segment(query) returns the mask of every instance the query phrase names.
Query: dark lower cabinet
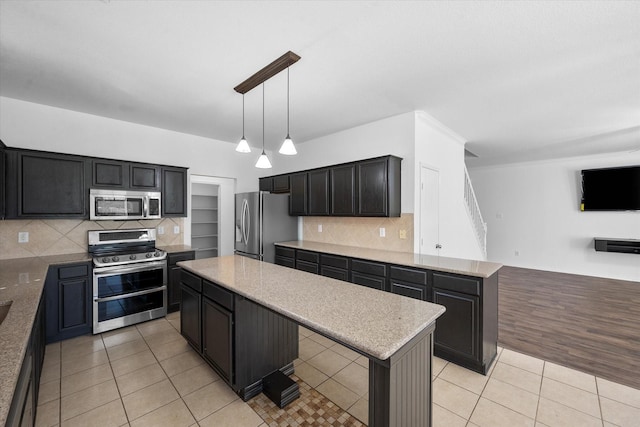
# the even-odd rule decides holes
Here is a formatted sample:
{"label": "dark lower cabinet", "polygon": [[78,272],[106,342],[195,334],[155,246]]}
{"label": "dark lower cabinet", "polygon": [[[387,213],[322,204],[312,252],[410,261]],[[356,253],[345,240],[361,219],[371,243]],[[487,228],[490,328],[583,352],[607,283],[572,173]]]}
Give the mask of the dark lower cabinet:
{"label": "dark lower cabinet", "polygon": [[201,293],[183,282],[181,284],[181,308],[180,312],[181,328],[181,333],[196,351],[200,352],[202,340],[201,329],[202,318],[201,313],[201,304],[202,298]]}
{"label": "dark lower cabinet", "polygon": [[446,306],[446,311],[436,322],[434,338],[434,355],[481,373],[486,374],[497,353],[498,325],[497,321],[498,285],[498,272],[487,278],[481,278],[456,274],[353,258],[281,246],[276,245],[276,264],[293,268],[295,259],[295,268],[360,285]]}
{"label": "dark lower cabinet", "polygon": [[26,426],[35,426],[36,410],[38,401],[39,385],[45,349],[44,332],[45,310],[44,299],[41,297],[27,347],[14,392],[12,401],[9,410],[5,426],[9,427]]}
{"label": "dark lower cabinet", "polygon": [[187,169],[183,168],[169,167],[162,167],[162,217],[183,217],[187,216]]}
{"label": "dark lower cabinet", "polygon": [[5,163],[6,154],[5,153],[5,146],[0,139],[0,219],[5,219],[5,188],[6,184]]}
{"label": "dark lower cabinet", "polygon": [[50,343],[90,333],[92,329],[92,295],[91,266],[90,262],[73,264],[56,265],[49,268],[45,285],[46,324],[46,342]]}
{"label": "dark lower cabinet", "polygon": [[216,367],[221,376],[228,382],[232,381],[233,364],[232,349],[233,343],[232,336],[233,316],[232,312],[219,305],[207,298],[203,298],[202,305],[202,317],[203,330],[202,353],[204,358]]}
{"label": "dark lower cabinet", "polygon": [[179,310],[180,306],[180,297],[181,293],[180,286],[181,268],[177,266],[177,262],[195,259],[195,251],[186,251],[182,252],[169,253],[167,260],[168,266],[167,301],[167,312],[173,312]]}
{"label": "dark lower cabinet", "polygon": [[287,375],[293,374],[293,360],[298,357],[298,328],[297,324],[245,298],[183,269],[181,275],[182,290],[181,325],[181,333],[198,353],[204,358],[244,401],[262,392],[262,379],[276,370],[280,370]]}
{"label": "dark lower cabinet", "polygon": [[434,346],[442,350],[456,354],[462,357],[469,357],[473,359],[477,358],[479,331],[479,297],[448,290],[433,288],[433,302],[444,306],[448,309],[437,321]]}

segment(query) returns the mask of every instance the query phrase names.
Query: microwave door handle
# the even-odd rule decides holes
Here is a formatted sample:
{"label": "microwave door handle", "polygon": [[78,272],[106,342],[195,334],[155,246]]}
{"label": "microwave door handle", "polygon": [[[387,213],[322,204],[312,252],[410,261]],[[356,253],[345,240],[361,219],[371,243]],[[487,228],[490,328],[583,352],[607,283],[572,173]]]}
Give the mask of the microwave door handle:
{"label": "microwave door handle", "polygon": [[148,196],[144,196],[142,199],[143,203],[143,210],[142,215],[144,218],[148,217],[149,202],[149,198]]}

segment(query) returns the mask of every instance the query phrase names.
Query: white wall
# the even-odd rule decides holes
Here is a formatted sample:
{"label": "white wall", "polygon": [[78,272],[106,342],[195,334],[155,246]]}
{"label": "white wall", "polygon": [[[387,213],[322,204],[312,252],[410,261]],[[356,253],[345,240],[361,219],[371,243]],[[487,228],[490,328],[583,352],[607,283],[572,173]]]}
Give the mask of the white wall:
{"label": "white wall", "polygon": [[285,156],[275,153],[269,156],[274,166],[269,175],[291,172],[391,154],[403,158],[401,166],[401,212],[406,213],[412,213],[414,208],[413,194],[414,190],[414,130],[415,124],[414,113],[410,112],[349,129],[295,145],[299,154],[295,156]]}
{"label": "white wall", "polygon": [[581,194],[580,173],[582,169],[631,165],[640,165],[640,152],[633,153],[615,154],[471,169],[470,173],[483,215],[488,224],[488,259],[505,264],[522,267],[634,281],[640,281],[640,256],[633,254],[595,252],[593,237],[628,238],[640,239],[640,212],[579,212]]}
{"label": "white wall", "polygon": [[189,173],[210,176],[236,178],[236,192],[257,190],[260,173],[254,166],[255,158],[238,155],[235,151],[235,144],[226,142],[97,116],[4,97],[0,97],[0,138],[7,146],[107,158],[189,167]]}
{"label": "white wall", "polygon": [[464,139],[425,113],[415,112],[415,167],[416,173],[414,227],[416,235],[414,241],[414,252],[420,252],[420,188],[419,184],[421,165],[437,169],[440,176],[439,201],[440,213],[439,235],[441,247],[440,256],[483,260],[484,256],[479,246],[467,212],[464,200]]}

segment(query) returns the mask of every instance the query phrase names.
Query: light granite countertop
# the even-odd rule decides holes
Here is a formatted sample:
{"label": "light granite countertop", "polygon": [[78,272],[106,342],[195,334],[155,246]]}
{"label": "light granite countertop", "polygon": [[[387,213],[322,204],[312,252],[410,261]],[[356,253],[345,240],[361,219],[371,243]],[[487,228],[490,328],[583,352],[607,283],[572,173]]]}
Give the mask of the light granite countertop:
{"label": "light granite countertop", "polygon": [[435,321],[446,309],[442,306],[360,286],[354,286],[345,282],[240,256],[232,255],[221,257],[179,262],[178,266],[228,289],[308,327],[374,358],[385,360],[390,357],[412,338]]}
{"label": "light granite countertop", "polygon": [[12,300],[11,306],[5,319],[0,326],[0,425],[4,425],[6,421],[21,367],[25,354],[39,302],[42,294],[48,269],[50,265],[89,261],[91,259],[87,253],[15,259],[0,260],[0,305]]}
{"label": "light granite countertop", "polygon": [[174,253],[190,251],[194,250],[191,246],[182,244],[177,244],[173,245],[156,245],[156,248],[164,251],[168,253]]}
{"label": "light granite countertop", "polygon": [[465,275],[484,278],[490,277],[501,268],[502,264],[490,262],[418,254],[406,252],[397,252],[341,245],[307,241],[288,241],[275,243],[278,246],[300,249],[367,260],[375,261],[406,266]]}

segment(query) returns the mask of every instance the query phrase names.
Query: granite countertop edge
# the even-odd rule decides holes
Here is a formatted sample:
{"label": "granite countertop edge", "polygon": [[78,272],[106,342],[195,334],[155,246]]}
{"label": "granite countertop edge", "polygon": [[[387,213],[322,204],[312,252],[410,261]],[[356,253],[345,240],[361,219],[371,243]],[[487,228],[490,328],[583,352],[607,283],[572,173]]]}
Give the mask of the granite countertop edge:
{"label": "granite countertop edge", "polygon": [[411,267],[484,278],[488,278],[500,270],[502,264],[485,261],[425,255],[408,252],[400,252],[343,245],[309,241],[287,241],[285,242],[276,242],[275,246],[280,246],[354,258],[400,265]]}
{"label": "granite countertop edge", "polygon": [[0,302],[12,301],[12,305],[5,319],[0,326],[0,361],[0,381],[2,385],[0,393],[0,425],[5,425],[24,357],[29,341],[39,302],[44,290],[44,285],[49,266],[71,263],[86,262],[92,260],[87,253],[70,254],[0,260]]}

